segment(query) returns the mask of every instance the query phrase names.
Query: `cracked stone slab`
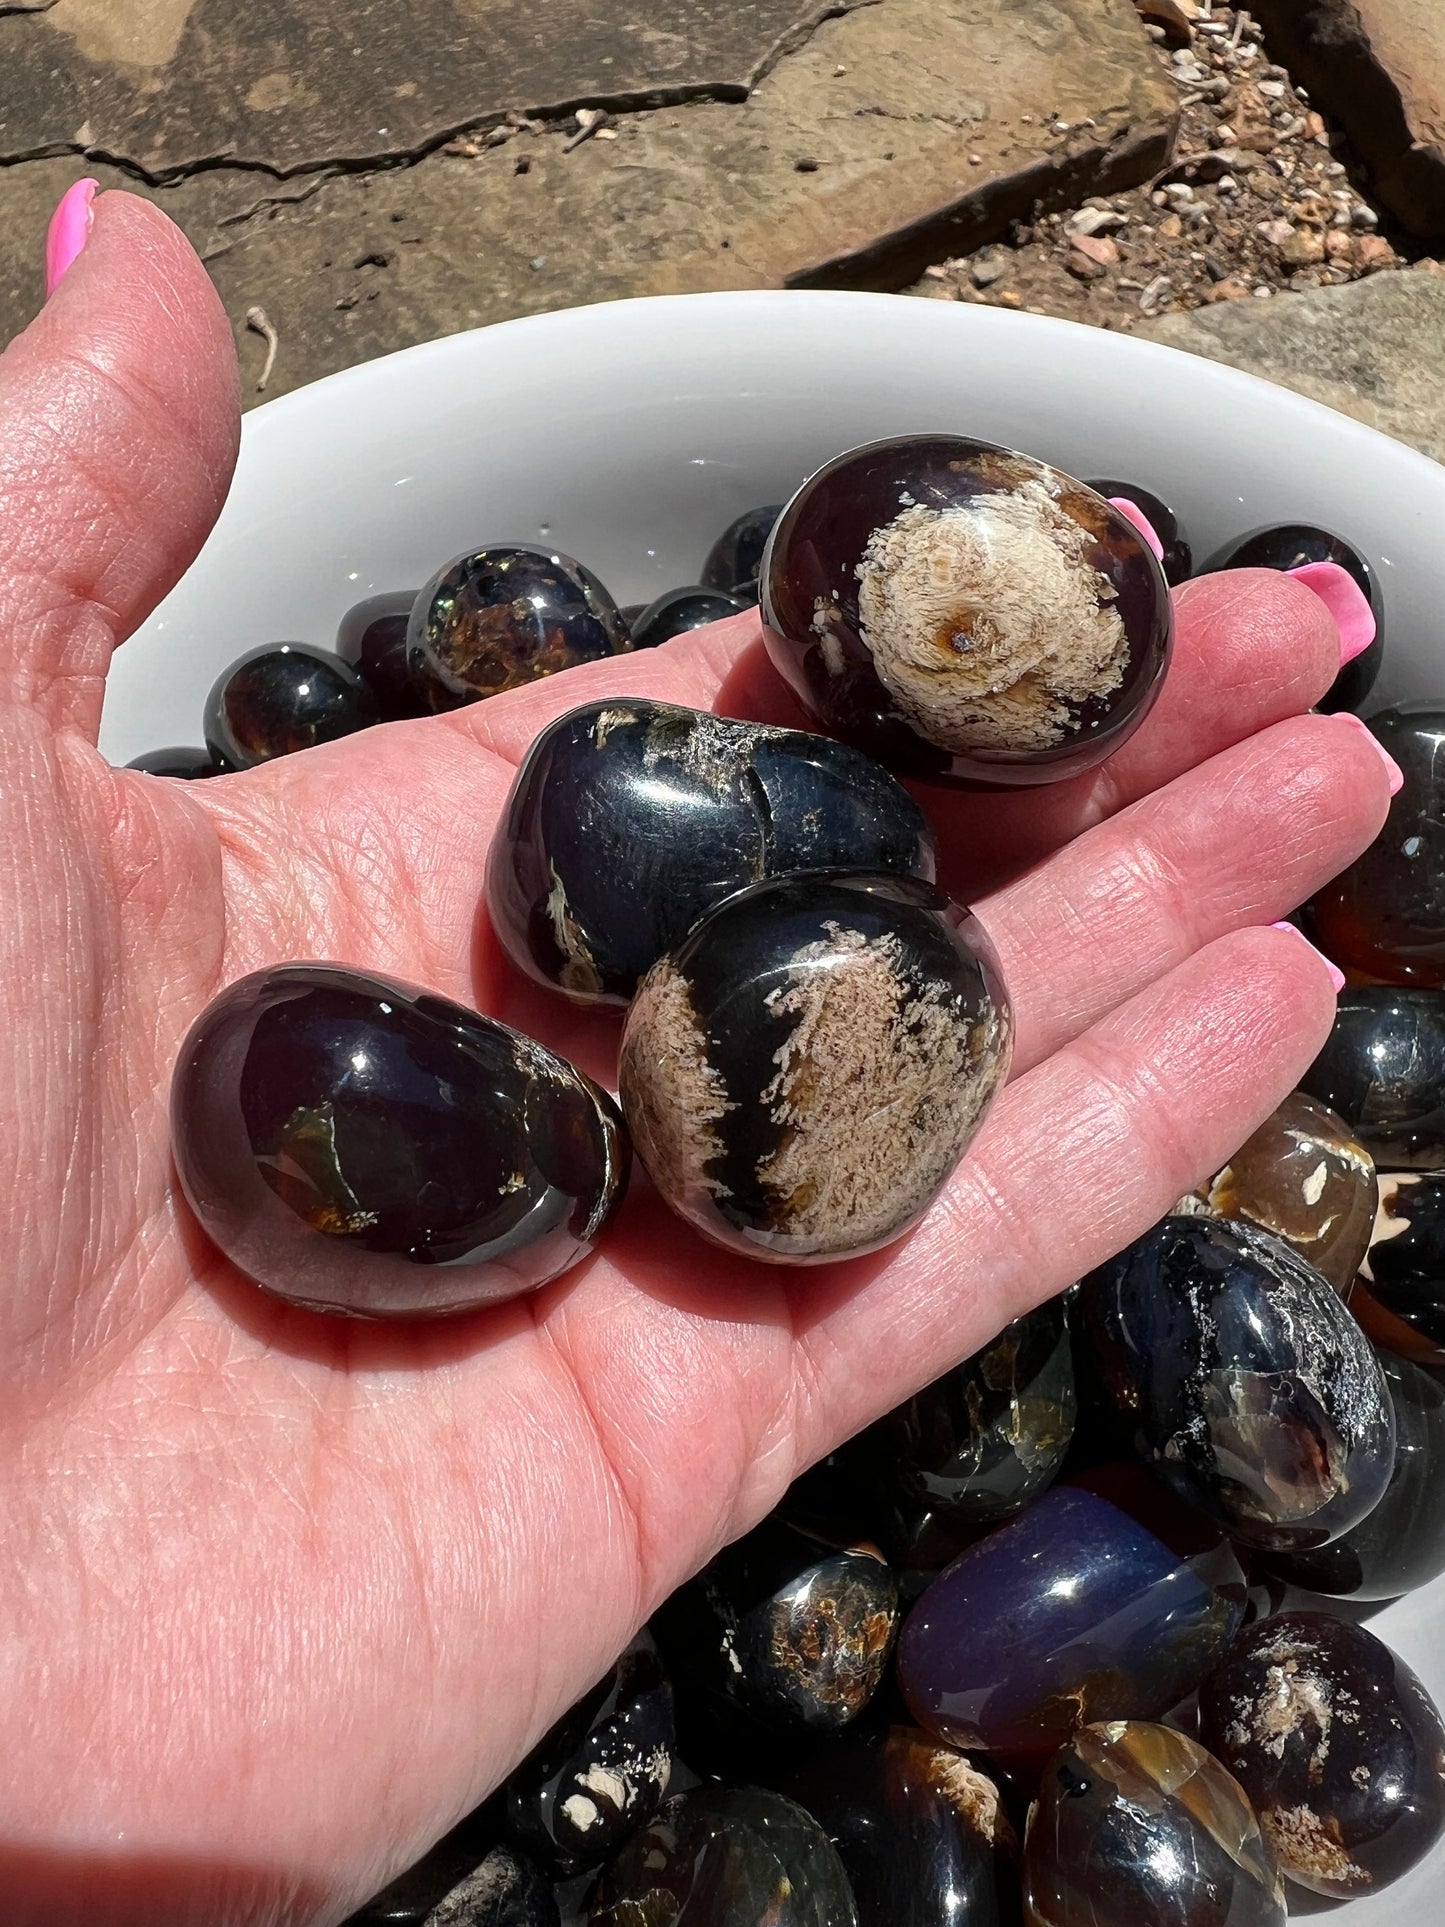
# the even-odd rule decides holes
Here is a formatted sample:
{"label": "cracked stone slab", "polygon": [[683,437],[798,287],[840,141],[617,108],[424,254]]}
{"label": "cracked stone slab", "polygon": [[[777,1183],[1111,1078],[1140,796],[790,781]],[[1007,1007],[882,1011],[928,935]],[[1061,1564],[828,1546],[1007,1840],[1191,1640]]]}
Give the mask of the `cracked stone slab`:
{"label": "cracked stone slab", "polygon": [[[437,152],[409,167],[280,183],[221,168],[153,193],[205,254],[236,328],[250,402],[266,348],[243,324],[247,309],[260,304],[279,331],[280,347],[268,395],[434,335],[542,310],[632,295],[791,285],[891,288],[909,284],[929,261],[982,246],[1040,203],[1057,208],[1146,179],[1169,158],[1178,96],[1128,0],[883,0],[823,23],[739,104],[703,101],[628,117],[566,153],[571,123],[466,156]],[[0,172],[0,335],[22,322],[39,298],[40,237],[51,206],[77,170],[73,161],[49,161]]]}
{"label": "cracked stone slab", "polygon": [[1349,285],[1281,295],[1271,300],[1223,303],[1145,323],[1136,332],[1180,349],[1223,362],[1295,390],[1412,445],[1436,460],[1445,460],[1445,278],[1425,270],[1383,273]]}
{"label": "cracked stone slab", "polygon": [[781,52],[805,37],[822,16],[867,0],[638,0],[622,13],[596,0],[220,0],[56,0],[51,7],[0,18],[0,158],[41,157],[74,150],[128,165],[156,181],[203,163],[228,160],[284,173],[331,163],[374,162],[415,153],[461,128],[499,119],[507,111],[683,98],[697,93],[740,98]]}
{"label": "cracked stone slab", "polygon": [[1445,234],[1445,17],[1439,0],[1254,0],[1252,10],[1263,26],[1271,49],[1310,92],[1316,103],[1339,119],[1371,173],[1376,196],[1412,232],[1425,237]]}

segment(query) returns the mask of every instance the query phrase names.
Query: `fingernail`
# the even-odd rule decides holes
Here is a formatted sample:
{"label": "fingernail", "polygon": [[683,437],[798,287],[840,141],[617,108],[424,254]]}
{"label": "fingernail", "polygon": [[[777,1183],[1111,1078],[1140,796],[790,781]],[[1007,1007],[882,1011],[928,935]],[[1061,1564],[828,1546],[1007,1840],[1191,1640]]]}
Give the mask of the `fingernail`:
{"label": "fingernail", "polygon": [[1327,969],[1334,989],[1337,994],[1344,986],[1346,980],[1343,972],[1329,959],[1323,955],[1295,925],[1286,921],[1280,921],[1268,927],[1290,933],[1303,942]]}
{"label": "fingernail", "polygon": [[1375,639],[1376,625],[1368,599],[1353,576],[1339,564],[1326,561],[1302,565],[1285,572],[1315,593],[1334,617],[1340,636],[1341,648],[1340,661],[1343,666],[1368,649]]}
{"label": "fingernail", "polygon": [[93,202],[100,185],[97,180],[86,178],[75,183],[62,198],[51,220],[46,240],[46,300],[50,298],[86,244],[93,224]]}
{"label": "fingernail", "polygon": [[1398,794],[1403,785],[1404,778],[1400,767],[1363,720],[1352,713],[1344,712],[1339,714],[1337,719],[1362,732],[1385,766],[1388,774],[1391,796]]}
{"label": "fingernail", "polygon": [[1137,504],[1124,497],[1108,498],[1110,505],[1131,522],[1140,533],[1158,560],[1162,563],[1164,555],[1163,545],[1152,525]]}

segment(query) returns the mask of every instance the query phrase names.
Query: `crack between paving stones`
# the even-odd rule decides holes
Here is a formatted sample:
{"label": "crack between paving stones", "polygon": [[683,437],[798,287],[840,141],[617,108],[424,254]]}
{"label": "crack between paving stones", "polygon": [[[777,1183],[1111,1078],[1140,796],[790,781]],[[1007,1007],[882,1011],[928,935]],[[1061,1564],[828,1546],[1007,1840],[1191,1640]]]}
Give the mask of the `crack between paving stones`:
{"label": "crack between paving stones", "polygon": [[[802,49],[824,23],[885,0],[828,0],[779,37],[751,70],[746,82],[690,83],[673,87],[659,86],[613,94],[592,91],[560,102],[495,110],[448,126],[410,148],[359,156],[331,155],[285,167],[236,153],[200,157],[170,168],[150,169],[132,157],[92,145],[57,140],[20,153],[0,153],[0,171],[57,158],[75,157],[110,168],[147,187],[160,190],[186,183],[208,172],[252,172],[281,183],[318,176],[317,187],[340,176],[405,171],[424,162],[454,140],[494,131],[516,118],[563,123],[583,107],[599,108],[612,115],[628,117],[701,102],[742,103],[783,58]],[[221,224],[227,226],[286,201],[263,200],[252,209]]]}

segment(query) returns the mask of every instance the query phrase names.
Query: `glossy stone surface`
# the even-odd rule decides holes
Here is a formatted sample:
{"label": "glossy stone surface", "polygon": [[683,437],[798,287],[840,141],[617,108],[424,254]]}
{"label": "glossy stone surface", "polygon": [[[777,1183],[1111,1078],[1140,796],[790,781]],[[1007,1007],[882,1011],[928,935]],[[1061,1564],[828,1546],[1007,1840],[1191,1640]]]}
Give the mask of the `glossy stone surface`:
{"label": "glossy stone surface", "polygon": [[424,989],[332,965],[297,963],[256,972],[224,990],[197,1019],[179,1052],[172,1088],[172,1142],[181,1185],[203,1228],[240,1269],[275,1295],[315,1309],[369,1317],[420,1316],[459,1311],[531,1290],[573,1264],[590,1248],[625,1189],[629,1150],[612,1101],[572,1066],[530,1039]]}
{"label": "glossy stone surface", "polygon": [[674,705],[635,700],[589,703],[559,718],[538,736],[517,776],[489,855],[486,900],[502,947],[527,975],[580,1001],[628,1002],[646,971],[722,898],[767,876],[838,867],[933,877],[934,843],[922,810],[883,767],[847,746],[809,733],[738,722]]}
{"label": "glossy stone surface", "polygon": [[1174,513],[1161,497],[1131,481],[1103,478],[1091,478],[1084,484],[1108,501],[1122,497],[1134,503],[1142,512],[1158,536],[1163,552],[1162,566],[1168,583],[1175,586],[1190,578],[1193,571],[1192,546],[1183,532]]}
{"label": "glossy stone surface", "polygon": [[1008,1068],[1013,1022],[991,947],[976,920],[928,883],[911,879],[821,873],[760,883],[717,906],[645,978],[628,1015],[619,1061],[622,1103],[638,1154],[665,1202],[704,1235],[729,1249],[779,1262],[818,1262],[879,1248],[901,1235],[923,1214],[971,1140]]}
{"label": "glossy stone surface", "polygon": [[186,780],[199,780],[223,773],[208,749],[185,746],[177,746],[144,753],[127,764],[127,768],[155,775]]}
{"label": "glossy stone surface", "polygon": [[1141,1720],[1087,1725],[1056,1755],[1044,1774],[1028,1830],[1025,1858],[1025,1888],[1029,1927],[1285,1927],[1284,1884],[1275,1857],[1240,1786],[1202,1746],[1171,1728]]}
{"label": "glossy stone surface", "polygon": [[1073,1434],[1076,1400],[1071,1341],[1063,1299],[1051,1300],[1007,1326],[987,1347],[898,1407],[869,1434],[893,1500],[898,1525],[886,1548],[901,1566],[938,1570],[984,1529],[1019,1512],[1051,1484],[1061,1468]]}
{"label": "glossy stone surface", "polygon": [[331,652],[296,642],[261,646],[238,658],[213,685],[205,704],[203,728],[211,758],[228,770],[246,768],[352,734],[381,720],[376,698],[354,669]]}
{"label": "glossy stone surface", "polygon": [[1301,1081],[1300,1088],[1320,1099],[1343,1118],[1383,1171],[1407,1169],[1445,1171],[1445,992],[1373,985],[1340,991],[1335,1022],[1324,1048]]}
{"label": "glossy stone surface", "polygon": [[1325,714],[1357,709],[1373,687],[1384,656],[1384,603],[1378,578],[1364,557],[1351,544],[1328,532],[1303,523],[1268,526],[1230,544],[1210,561],[1207,571],[1241,568],[1264,568],[1285,571],[1320,562],[1332,562],[1346,569],[1367,597],[1375,620],[1375,637],[1370,646],[1341,669],[1329,691],[1315,706]]}
{"label": "glossy stone surface", "polygon": [[771,536],[763,575],[764,634],[772,661],[822,725],[906,775],[996,786],[1045,783],[1092,768],[1116,749],[1142,720],[1160,688],[1170,649],[1172,616],[1163,572],[1135,525],[1092,490],[1031,458],[960,437],[901,437],[852,451],[819,470],[788,503]]}
{"label": "glossy stone surface", "polygon": [[1437,1710],[1412,1670],[1368,1630],[1321,1613],[1289,1613],[1242,1632],[1226,1661],[1206,1683],[1200,1695],[1201,1738],[1244,1788],[1288,1878],[1316,1892],[1346,1896],[1378,1891],[1422,1859],[1445,1828],[1445,1733]]}
{"label": "glossy stone surface", "polygon": [[653,1621],[657,1636],[680,1687],[724,1699],[779,1730],[837,1731],[859,1716],[877,1691],[891,1654],[898,1621],[897,1579],[875,1547],[863,1545],[834,1545],[773,1515],[728,1548],[672,1596]]}
{"label": "glossy stone surface", "polygon": [[1343,967],[1386,982],[1434,987],[1445,985],[1445,708],[1437,698],[1381,710],[1369,719],[1368,728],[1399,765],[1405,781],[1391,801],[1385,826],[1368,850],[1316,894],[1308,907],[1316,935],[1327,954]]}
{"label": "glossy stone surface", "polygon": [[1188,1695],[1220,1660],[1241,1621],[1247,1586],[1238,1559],[1220,1532],[1153,1482],[1142,1469],[1124,1464],[1053,1489],[965,1552],[931,1584],[904,1623],[897,1666],[906,1701],[919,1723],[952,1745],[1004,1755],[1050,1753],[1083,1724],[1100,1719],[1156,1718]]}
{"label": "glossy stone surface", "polygon": [[1180,1210],[1204,1208],[1212,1216],[1250,1221],[1289,1244],[1347,1298],[1370,1239],[1379,1197],[1374,1162],[1347,1125],[1324,1104],[1302,1092],[1295,1092],[1275,1111],[1218,1173],[1204,1183]]}
{"label": "glossy stone surface", "polygon": [[632,644],[621,612],[599,580],[576,560],[553,551],[524,545],[494,545],[462,555],[439,572],[419,594],[411,614],[407,642],[410,673],[424,701],[435,711],[455,708],[585,662],[631,650]]}
{"label": "glossy stone surface", "polygon": [[1432,1366],[1445,1365],[1445,1176],[1422,1173],[1389,1174],[1380,1180],[1380,1202],[1369,1251],[1362,1264],[1350,1301],[1353,1313],[1378,1344]]}
{"label": "glossy stone surface", "polygon": [[1010,1927],[1017,1917],[1018,1844],[995,1783],[972,1762],[914,1727],[894,1726],[872,1731],[856,1731],[821,1748],[774,1784],[818,1820],[833,1842],[852,1886],[860,1927]]}
{"label": "glossy stone surface", "polygon": [[1380,1360],[1395,1411],[1397,1432],[1395,1467],[1385,1495],[1361,1523],[1325,1547],[1291,1555],[1261,1555],[1269,1571],[1288,1584],[1320,1594],[1363,1601],[1389,1599],[1423,1585],[1445,1571],[1445,1385],[1408,1360],[1383,1353]]}
{"label": "glossy stone surface", "polygon": [[772,504],[745,512],[728,525],[709,551],[699,575],[700,583],[733,595],[750,604],[758,602],[760,572],[768,538],[782,510],[782,504]]}
{"label": "glossy stone surface", "polygon": [[1161,1480],[1247,1545],[1287,1551],[1324,1544],[1362,1519],[1383,1496],[1393,1467],[1394,1424],[1389,1395],[1374,1351],[1335,1290],[1290,1247],[1248,1222],[1173,1215],[1083,1281],[1078,1315],[1097,1370],[1131,1429],[1134,1448]]}
{"label": "glossy stone surface", "polygon": [[658,1809],[668,1790],[675,1764],[676,1738],[671,1689],[652,1641],[645,1635],[631,1645],[600,1683],[580,1700],[512,1773],[505,1785],[507,1821],[513,1835],[561,1878],[600,1864]]}
{"label": "glossy stone surface", "polygon": [[529,1857],[511,1845],[496,1841],[496,1803],[489,1803],[466,1818],[417,1863],[403,1873],[346,1921],[342,1927],[560,1927],[560,1915],[550,1881]]}
{"label": "glossy stone surface", "polygon": [[785,1797],[753,1787],[701,1787],[669,1800],[653,1821],[633,1838],[602,1875],[589,1918],[592,1927],[860,1927],[849,1882],[835,1849],[815,1819]]}
{"label": "glossy stone surface", "polygon": [[629,625],[634,646],[638,648],[656,646],[673,638],[745,610],[750,604],[741,598],[699,584],[667,591],[645,607]]}
{"label": "glossy stone surface", "polygon": [[409,619],[416,600],[415,590],[376,595],[354,606],[342,619],[336,639],[336,653],[359,673],[376,698],[384,721],[402,720],[428,713],[411,676],[408,663],[407,638]]}

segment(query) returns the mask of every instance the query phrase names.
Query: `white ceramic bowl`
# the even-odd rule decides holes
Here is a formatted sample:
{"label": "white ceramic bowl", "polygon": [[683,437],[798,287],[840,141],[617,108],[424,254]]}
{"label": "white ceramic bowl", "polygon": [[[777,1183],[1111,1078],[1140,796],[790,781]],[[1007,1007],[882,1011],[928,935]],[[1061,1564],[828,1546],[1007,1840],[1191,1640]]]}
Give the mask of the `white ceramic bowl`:
{"label": "white ceramic bowl", "polygon": [[[1158,491],[1175,509],[1202,559],[1230,536],[1285,519],[1318,523],[1347,537],[1378,567],[1386,610],[1388,656],[1372,702],[1445,692],[1445,641],[1436,624],[1445,583],[1445,468],[1331,411],[1230,369],[1124,336],[981,307],[849,293],[742,293],[634,301],[534,317],[435,342],[356,368],[260,408],[247,419],[235,488],[203,556],[116,662],[107,692],[101,747],[117,763],[164,744],[200,743],[202,702],[214,677],[245,648],[270,639],[331,643],[344,610],[370,593],[416,586],[451,556],[483,540],[544,539],[581,558],[627,603],[694,579],[711,540],[737,512],[786,495],[827,457],[871,438],[913,431],[956,430],[1023,449],[1078,475],[1116,474]],[[1370,1626],[1403,1654],[1445,1704],[1445,1579],[1375,1614]],[[1426,1927],[1444,1917],[1445,1848],[1388,1891],[1337,1910],[1344,1927]],[[1296,1912],[1337,1909],[1295,1893]]]}

